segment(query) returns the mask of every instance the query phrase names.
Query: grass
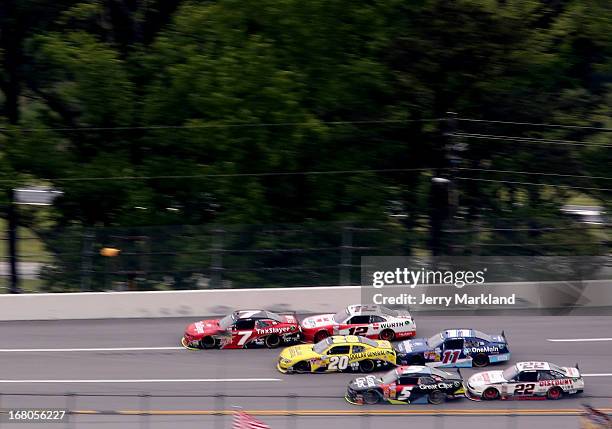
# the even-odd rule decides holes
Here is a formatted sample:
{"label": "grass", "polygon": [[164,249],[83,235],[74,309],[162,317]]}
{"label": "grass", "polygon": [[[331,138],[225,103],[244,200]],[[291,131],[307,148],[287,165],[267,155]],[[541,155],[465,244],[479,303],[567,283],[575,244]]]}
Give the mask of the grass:
{"label": "grass", "polygon": [[[22,262],[50,262],[52,259],[50,253],[46,251],[44,244],[36,234],[31,229],[20,227],[17,232],[18,241],[17,246],[18,259]],[[0,219],[0,261],[6,261],[9,257],[7,224],[5,219]]]}

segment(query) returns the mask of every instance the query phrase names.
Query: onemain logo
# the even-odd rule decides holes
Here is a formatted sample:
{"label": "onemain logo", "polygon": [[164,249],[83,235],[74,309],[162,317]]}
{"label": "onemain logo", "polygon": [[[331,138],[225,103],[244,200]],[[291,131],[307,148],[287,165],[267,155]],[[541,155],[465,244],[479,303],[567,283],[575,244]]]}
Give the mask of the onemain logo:
{"label": "onemain logo", "polygon": [[484,347],[476,347],[466,348],[465,351],[467,353],[484,353],[499,352],[499,347],[493,346],[486,346]]}
{"label": "onemain logo", "polygon": [[436,284],[453,285],[458,288],[462,288],[467,285],[482,285],[485,281],[485,275],[487,268],[477,271],[454,271],[426,270],[422,268],[419,270],[413,270],[406,268],[395,268],[394,270],[388,271],[374,271],[372,274],[372,286],[376,288],[381,288],[386,285],[407,286],[414,288],[418,285],[431,285]]}

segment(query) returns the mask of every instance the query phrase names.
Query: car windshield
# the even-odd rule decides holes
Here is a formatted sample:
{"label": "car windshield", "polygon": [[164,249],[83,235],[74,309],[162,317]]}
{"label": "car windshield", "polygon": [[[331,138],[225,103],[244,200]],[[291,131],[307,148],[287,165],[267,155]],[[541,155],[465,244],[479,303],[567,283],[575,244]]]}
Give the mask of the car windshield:
{"label": "car windshield", "polygon": [[329,337],[317,343],[313,346],[313,351],[318,354],[322,354],[333,342],[333,340]]}
{"label": "car windshield", "polygon": [[381,377],[382,382],[386,384],[395,382],[397,380],[398,376],[397,372],[395,369],[388,372]]}
{"label": "car windshield", "polygon": [[349,315],[349,313],[347,309],[344,309],[334,315],[333,318],[334,322],[339,323],[340,323],[344,322]]}
{"label": "car windshield", "polygon": [[550,370],[559,372],[563,374],[565,374],[565,370],[564,370],[560,367],[554,364],[550,363],[549,364]]}
{"label": "car windshield", "polygon": [[220,328],[225,330],[229,328],[234,322],[235,320],[234,314],[230,314],[219,320],[219,324]]}
{"label": "car windshield", "polygon": [[507,381],[509,381],[515,378],[519,372],[515,365],[503,370],[503,378]]}
{"label": "car windshield", "polygon": [[427,339],[427,343],[430,348],[434,348],[438,347],[442,344],[444,340],[442,335],[443,334],[439,333]]}
{"label": "car windshield", "polygon": [[476,338],[484,340],[488,342],[492,342],[493,341],[491,337],[487,334],[484,333],[480,331],[476,331],[475,329],[474,334],[474,335]]}

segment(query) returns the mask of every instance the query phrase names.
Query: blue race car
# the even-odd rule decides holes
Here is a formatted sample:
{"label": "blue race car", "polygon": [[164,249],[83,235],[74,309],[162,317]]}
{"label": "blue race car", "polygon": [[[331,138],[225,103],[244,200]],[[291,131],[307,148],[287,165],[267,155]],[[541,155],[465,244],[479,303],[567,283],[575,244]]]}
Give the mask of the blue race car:
{"label": "blue race car", "polygon": [[502,362],[510,360],[510,353],[504,331],[499,335],[489,335],[473,329],[455,329],[442,331],[428,339],[422,338],[408,340],[398,343],[395,347],[397,354],[397,365],[424,365],[446,367],[482,367],[492,363]]}

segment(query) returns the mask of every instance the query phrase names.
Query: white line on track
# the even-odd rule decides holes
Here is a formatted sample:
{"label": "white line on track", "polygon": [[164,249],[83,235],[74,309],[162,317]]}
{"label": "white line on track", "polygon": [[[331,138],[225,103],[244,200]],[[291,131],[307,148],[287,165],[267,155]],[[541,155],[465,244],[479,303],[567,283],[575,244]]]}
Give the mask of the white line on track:
{"label": "white line on track", "polygon": [[581,339],[547,339],[547,341],[554,342],[597,342],[608,341],[612,341],[612,338],[585,338]]}
{"label": "white line on track", "polygon": [[230,378],[226,379],[119,379],[115,380],[107,379],[94,379],[56,380],[47,379],[39,380],[0,380],[0,384],[8,383],[17,384],[31,384],[54,383],[79,383],[83,384],[88,383],[152,383],[181,383],[214,382],[275,382],[282,381],[282,379],[272,378]]}
{"label": "white line on track", "polygon": [[586,374],[580,374],[584,377],[612,377],[612,373],[588,373]]}
{"label": "white line on track", "polygon": [[88,352],[111,351],[142,351],[165,350],[185,350],[185,347],[123,347],[121,348],[59,348],[37,349],[0,349],[0,353],[4,353],[19,352],[17,353],[32,352],[38,353],[45,352]]}

